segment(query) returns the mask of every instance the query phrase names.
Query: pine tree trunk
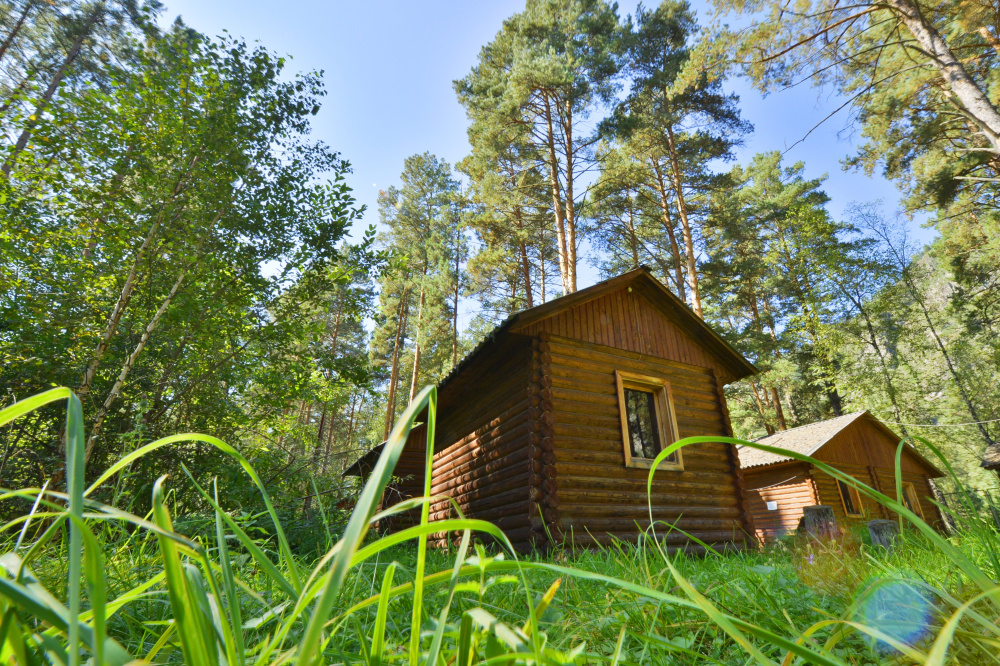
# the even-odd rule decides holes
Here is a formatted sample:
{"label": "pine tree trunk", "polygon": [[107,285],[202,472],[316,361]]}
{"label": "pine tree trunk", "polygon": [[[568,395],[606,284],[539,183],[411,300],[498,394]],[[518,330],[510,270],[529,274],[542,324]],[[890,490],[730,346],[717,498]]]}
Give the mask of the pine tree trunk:
{"label": "pine tree trunk", "polygon": [[968,116],[980,129],[982,134],[988,141],[994,151],[1000,153],[1000,114],[983,91],[978,86],[965,69],[961,62],[953,53],[945,40],[923,15],[918,5],[911,0],[887,0],[887,4],[894,9],[916,40],[932,66],[936,67],[947,85],[960,103],[962,108]]}
{"label": "pine tree trunk", "polygon": [[395,399],[399,376],[399,362],[401,345],[405,340],[405,332],[409,310],[407,301],[408,287],[404,277],[404,285],[400,300],[391,369],[383,440],[388,438],[392,427],[395,408]]}
{"label": "pine tree trunk", "polygon": [[528,308],[533,307],[533,297],[531,280],[530,265],[526,244],[523,239],[524,230],[523,217],[522,211],[520,206],[514,206],[514,217],[519,229],[519,246],[527,305]]}
{"label": "pine tree trunk", "polygon": [[[360,409],[360,408],[363,403],[363,399],[362,397],[356,409],[356,401],[352,396],[351,410],[349,420],[349,426],[345,446],[345,450],[349,451],[353,440],[353,435],[356,422],[356,414]],[[345,460],[345,469],[346,467],[346,458]]]}
{"label": "pine tree trunk", "polygon": [[755,382],[750,381],[750,385],[758,410],[761,415],[765,430],[768,435],[774,434],[775,431],[773,427],[767,420],[767,415],[763,400],[762,400]]}
{"label": "pine tree trunk", "polygon": [[[331,423],[327,430],[327,435],[324,443],[320,474],[322,476],[326,474],[330,459],[332,455],[332,449],[335,431],[334,423]],[[352,401],[351,406],[352,410],[352,414],[351,418],[353,418],[354,398],[352,395]]]}
{"label": "pine tree trunk", "polygon": [[577,271],[574,186],[574,144],[573,139],[572,110],[571,103],[567,100],[564,104],[565,110],[565,119],[563,123],[566,155],[566,195],[567,265],[570,293],[577,291]]}
{"label": "pine tree trunk", "polygon": [[527,308],[534,308],[532,288],[530,273],[530,264],[525,243],[521,242],[519,246],[521,256],[522,270],[524,281],[524,285],[526,297],[526,304]]}
{"label": "pine tree trunk", "polygon": [[788,413],[793,424],[799,421],[792,397],[792,391],[786,384],[785,389],[785,396]]}
{"label": "pine tree trunk", "polygon": [[550,100],[544,95],[545,107],[545,115],[547,126],[546,144],[548,149],[550,180],[551,185],[559,267],[564,294],[571,293],[569,282],[567,245],[565,231],[565,226],[559,179],[559,167],[555,147],[555,137]]}
{"label": "pine tree trunk", "polygon": [[[328,405],[324,403],[318,428],[316,442],[313,451],[311,463],[311,467],[314,469],[320,465],[320,454],[324,440],[324,430],[326,425]],[[303,506],[303,514],[306,515],[310,511],[313,494],[307,492]]]}
{"label": "pine tree trunk", "polygon": [[459,302],[460,276],[461,246],[461,233],[460,229],[456,229],[457,233],[456,246],[455,280],[454,291],[452,330],[452,369],[457,363],[457,342],[458,330],[457,326]]}
{"label": "pine tree trunk", "polygon": [[335,358],[339,334],[339,330],[341,323],[344,300],[345,295],[342,291],[338,299],[337,313],[335,319],[334,327],[331,336],[330,358]]}
{"label": "pine tree trunk", "polygon": [[628,215],[628,229],[630,246],[633,262],[632,267],[633,271],[639,267],[639,256],[637,238],[634,223],[632,206],[629,206]]}
{"label": "pine tree trunk", "polygon": [[823,381],[826,388],[828,400],[835,417],[844,415],[842,399],[835,385],[828,381]]}
{"label": "pine tree trunk", "polygon": [[546,275],[545,256],[544,249],[545,245],[544,232],[539,228],[539,267],[540,301],[543,305],[546,301]]}
{"label": "pine tree trunk", "polygon": [[669,239],[675,267],[675,282],[679,298],[683,301],[687,301],[685,287],[684,270],[671,216],[669,210],[669,204],[663,174],[658,162],[651,157],[650,160],[654,170],[662,215],[663,224]]}
{"label": "pine tree trunk", "polygon": [[668,124],[666,128],[668,137],[668,147],[676,199],[682,226],[682,231],[685,247],[687,270],[687,281],[693,310],[699,317],[703,318],[702,306],[699,289],[696,262],[696,255],[693,240],[693,235],[688,215],[688,210],[683,192],[679,159],[677,155],[674,135],[672,126]]}
{"label": "pine tree trunk", "polygon": [[772,400],[772,404],[776,414],[779,430],[783,431],[788,429],[779,395],[777,388],[772,386],[770,390]]}
{"label": "pine tree trunk", "polygon": [[421,355],[421,346],[420,339],[422,328],[422,312],[425,300],[425,289],[422,283],[418,305],[418,316],[414,339],[414,354],[413,365],[409,398],[409,402],[413,401],[417,392],[417,386],[419,379],[419,374]]}

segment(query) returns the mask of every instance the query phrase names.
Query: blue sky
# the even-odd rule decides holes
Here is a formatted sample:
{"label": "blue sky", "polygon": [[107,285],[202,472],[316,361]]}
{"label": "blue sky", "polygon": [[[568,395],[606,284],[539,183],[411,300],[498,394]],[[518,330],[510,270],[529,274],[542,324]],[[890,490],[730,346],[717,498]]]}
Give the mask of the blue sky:
{"label": "blue sky", "polygon": [[[406,156],[428,150],[454,164],[467,153],[466,118],[452,90],[452,81],[465,75],[475,62],[481,46],[491,40],[506,17],[524,8],[524,0],[354,1],[285,0],[279,3],[254,0],[164,0],[167,7],[163,17],[165,23],[180,14],[189,25],[212,36],[224,30],[292,58],[290,70],[324,70],[328,94],[314,123],[314,134],[350,160],[355,171],[350,180],[359,202],[368,205],[365,223],[377,221],[376,200],[378,190],[396,182]],[[828,92],[802,86],[764,98],[743,81],[729,82],[728,87],[740,94],[742,113],[757,129],[737,155],[740,162],[746,163],[757,151],[789,149],[842,102]],[[843,110],[789,150],[786,162],[805,161],[807,177],[829,176],[825,188],[832,200],[828,209],[837,217],[852,203],[882,200],[889,211],[897,206],[900,192],[883,178],[843,171],[839,162],[854,149]],[[913,224],[914,236],[928,242],[932,233]],[[597,275],[581,266],[583,282],[591,283]],[[619,6],[622,15],[634,10],[635,2],[625,1]]]}

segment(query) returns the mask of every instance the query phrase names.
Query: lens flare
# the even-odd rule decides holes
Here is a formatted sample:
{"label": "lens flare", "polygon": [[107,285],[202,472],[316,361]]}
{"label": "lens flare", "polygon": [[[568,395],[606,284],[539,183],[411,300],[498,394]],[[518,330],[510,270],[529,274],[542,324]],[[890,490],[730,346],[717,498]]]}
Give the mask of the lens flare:
{"label": "lens flare", "polygon": [[[928,634],[933,611],[933,606],[926,594],[912,584],[904,580],[883,580],[875,583],[866,593],[860,604],[860,620],[867,625],[906,645],[914,645]],[[880,652],[895,652],[894,648],[883,640],[874,640],[874,648]]]}

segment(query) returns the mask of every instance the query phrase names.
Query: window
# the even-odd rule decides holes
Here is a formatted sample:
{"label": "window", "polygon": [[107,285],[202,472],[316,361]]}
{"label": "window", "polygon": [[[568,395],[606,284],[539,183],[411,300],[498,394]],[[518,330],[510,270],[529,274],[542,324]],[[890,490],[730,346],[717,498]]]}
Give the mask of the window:
{"label": "window", "polygon": [[862,513],[862,506],[860,496],[856,488],[838,479],[838,484],[843,505],[845,512],[848,516],[860,516]]}
{"label": "window", "polygon": [[904,482],[902,497],[904,506],[911,511],[923,519],[923,514],[920,504],[919,497],[916,492],[914,485],[910,482]]}
{"label": "window", "polygon": [[[669,383],[663,379],[619,371],[616,371],[619,405],[626,466],[649,468],[658,454],[671,443],[678,440]],[[657,469],[683,470],[681,452],[677,451],[661,462]]]}

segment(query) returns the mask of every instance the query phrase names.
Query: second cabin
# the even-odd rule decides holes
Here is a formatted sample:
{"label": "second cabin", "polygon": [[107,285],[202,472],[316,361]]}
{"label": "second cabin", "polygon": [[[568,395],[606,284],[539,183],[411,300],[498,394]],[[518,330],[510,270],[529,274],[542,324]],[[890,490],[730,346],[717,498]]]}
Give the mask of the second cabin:
{"label": "second cabin", "polygon": [[[891,519],[895,516],[879,503],[861,495],[855,488],[828,475],[812,464],[792,458],[744,446],[739,453],[757,537],[763,540],[778,538],[796,530],[805,506],[821,504],[832,507],[838,524],[843,526],[875,519]],[[900,437],[865,410],[779,432],[755,441],[809,456],[847,474],[887,496],[896,498],[895,459]],[[901,461],[902,497],[905,506],[932,525],[940,527],[942,523],[938,508],[932,501],[934,491],[932,480],[944,476],[941,472],[909,445],[904,445]]]}
{"label": "second cabin", "polygon": [[[440,383],[431,494],[453,497],[466,516],[487,520],[502,528],[518,549],[560,541],[589,547],[617,538],[634,540],[649,524],[646,483],[653,458],[669,444],[688,435],[733,436],[723,386],[755,372],[755,368],[658,281],[644,267],[514,315],[501,324]],[[735,447],[719,442],[687,446],[658,467],[652,488],[653,517],[718,548],[755,546]],[[384,505],[423,494],[425,428],[413,429],[395,471],[398,480],[385,492]],[[344,473],[366,476],[380,452],[375,448]],[[699,550],[679,531],[666,535],[668,546]],[[431,506],[432,521],[450,517],[450,503],[441,500]],[[388,526],[396,530],[418,519],[413,512]]]}

